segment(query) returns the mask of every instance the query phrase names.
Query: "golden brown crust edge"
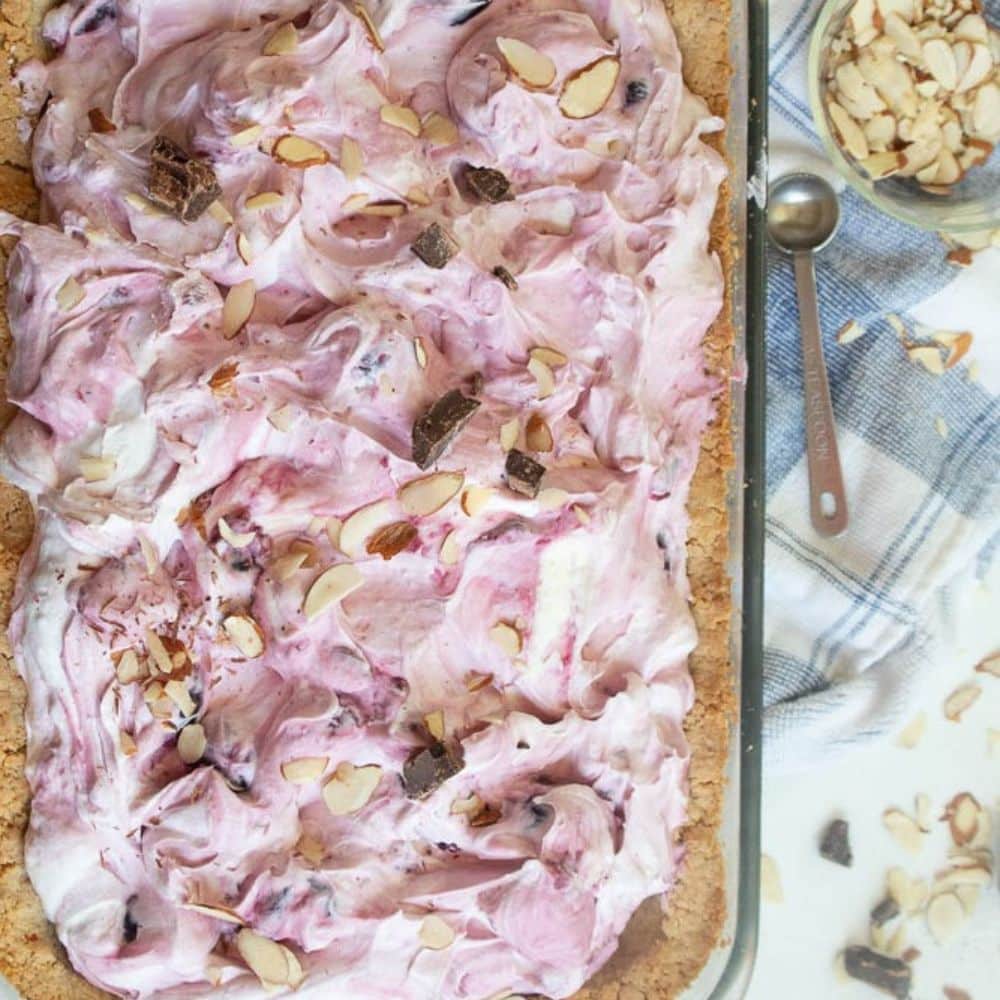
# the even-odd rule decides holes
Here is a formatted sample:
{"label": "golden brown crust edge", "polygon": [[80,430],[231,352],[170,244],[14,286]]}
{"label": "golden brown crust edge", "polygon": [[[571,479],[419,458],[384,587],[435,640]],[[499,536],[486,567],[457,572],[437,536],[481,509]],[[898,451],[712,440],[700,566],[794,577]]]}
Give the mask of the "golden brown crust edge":
{"label": "golden brown crust edge", "polygon": [[[649,900],[633,918],[614,957],[577,996],[577,1000],[653,1000],[676,996],[696,977],[718,940],[726,914],[723,861],[719,839],[729,732],[735,706],[729,654],[731,595],[726,569],[728,550],[727,475],[732,467],[730,376],[735,335],[728,282],[725,308],[705,339],[706,365],[724,384],[715,419],[704,437],[689,500],[690,526],[687,558],[699,644],[689,663],[695,683],[695,704],[684,725],[691,750],[689,818],[682,835],[687,855],[664,920],[659,900]],[[27,878],[23,861],[23,837],[30,800],[24,777],[24,686],[14,669],[6,633],[18,561],[31,538],[32,515],[24,495],[0,481],[0,660],[0,942],[0,970],[28,1000],[97,1000],[108,995],[90,985],[72,970]],[[730,0],[665,0],[681,43],[688,87],[708,101],[713,112],[725,117],[728,109]],[[16,133],[17,102],[7,74],[0,81],[0,208],[30,217],[37,210],[25,153]],[[15,65],[33,52],[33,30],[41,0],[4,0],[0,16],[0,51],[4,64]],[[729,280],[734,261],[727,189],[723,189],[710,237]],[[5,315],[0,307],[0,355],[6,358],[10,340]],[[0,306],[5,294],[5,278],[0,270]]]}

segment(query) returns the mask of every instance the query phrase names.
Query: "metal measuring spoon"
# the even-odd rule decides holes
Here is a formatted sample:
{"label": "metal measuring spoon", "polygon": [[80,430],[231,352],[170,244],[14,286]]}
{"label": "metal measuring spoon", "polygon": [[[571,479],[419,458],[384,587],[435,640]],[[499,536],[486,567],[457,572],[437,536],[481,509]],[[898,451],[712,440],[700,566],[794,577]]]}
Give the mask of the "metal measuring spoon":
{"label": "metal measuring spoon", "polygon": [[822,344],[812,255],[831,241],[839,224],[840,212],[836,192],[824,179],[810,173],[793,173],[780,178],[770,188],[768,197],[767,224],[769,235],[778,248],[792,256],[796,279],[804,374],[804,394],[811,520],[816,531],[824,537],[841,534],[848,525],[848,513]]}

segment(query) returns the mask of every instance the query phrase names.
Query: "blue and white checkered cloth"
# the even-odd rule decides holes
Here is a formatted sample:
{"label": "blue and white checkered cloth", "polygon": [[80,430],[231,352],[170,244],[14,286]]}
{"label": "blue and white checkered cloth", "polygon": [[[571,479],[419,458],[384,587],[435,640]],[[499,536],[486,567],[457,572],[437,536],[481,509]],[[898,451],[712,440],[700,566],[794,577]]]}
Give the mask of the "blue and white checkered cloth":
{"label": "blue and white checkered cloth", "polygon": [[[821,0],[772,0],[770,7],[770,177],[795,169],[810,169],[825,174],[841,191],[843,220],[838,238],[817,260],[820,308],[851,521],[847,535],[824,541],[809,524],[798,323],[792,268],[773,250],[769,260],[767,344],[768,408],[765,659],[765,752],[770,766],[804,768],[903,725],[923,676],[948,655],[925,625],[932,599],[960,575],[980,573],[997,552],[1000,539],[1000,400],[996,342],[1000,340],[1000,249],[979,252],[972,268],[963,271],[946,262],[942,239],[887,218],[836,179],[814,131],[806,91],[806,61],[810,34]],[[911,332],[921,333],[921,320],[939,329],[968,330],[975,335],[971,354],[953,369],[937,377],[911,361],[886,316],[898,314]],[[852,318],[867,329],[859,340],[840,347],[833,334]],[[991,21],[1000,22],[1000,0],[987,0]]]}

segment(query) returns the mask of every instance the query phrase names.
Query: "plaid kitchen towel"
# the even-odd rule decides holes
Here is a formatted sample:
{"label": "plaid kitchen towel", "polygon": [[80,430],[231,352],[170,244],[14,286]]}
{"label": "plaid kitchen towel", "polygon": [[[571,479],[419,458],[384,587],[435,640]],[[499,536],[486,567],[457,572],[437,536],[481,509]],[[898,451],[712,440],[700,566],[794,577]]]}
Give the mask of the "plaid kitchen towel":
{"label": "plaid kitchen towel", "polygon": [[[769,251],[767,347],[768,403],[765,660],[765,752],[770,766],[804,768],[901,726],[924,675],[946,656],[926,627],[930,601],[961,574],[982,573],[1000,541],[1000,398],[1000,249],[976,253],[972,268],[960,269],[945,260],[947,248],[939,237],[893,221],[846,188],[826,161],[812,122],[807,96],[807,51],[820,0],[772,0],[770,7],[770,177],[801,168],[823,173],[841,191],[842,225],[835,242],[816,261],[820,308],[851,521],[844,537],[826,540],[815,534],[809,524],[797,307],[791,266],[775,251]],[[929,338],[932,330],[971,331],[973,347],[962,363],[937,376],[910,360],[898,331],[903,325],[912,339]],[[852,319],[866,330],[853,344],[837,345],[834,333]],[[988,17],[1000,24],[1000,0],[987,0]]]}

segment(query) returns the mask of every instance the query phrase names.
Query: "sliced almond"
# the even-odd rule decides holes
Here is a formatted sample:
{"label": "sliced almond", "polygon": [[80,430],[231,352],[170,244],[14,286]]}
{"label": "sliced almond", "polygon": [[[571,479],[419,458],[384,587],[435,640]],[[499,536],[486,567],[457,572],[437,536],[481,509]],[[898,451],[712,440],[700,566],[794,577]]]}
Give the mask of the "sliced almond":
{"label": "sliced almond", "polygon": [[927,834],[931,827],[931,801],[928,795],[924,793],[918,793],[915,798],[915,809],[916,821],[922,832]]}
{"label": "sliced almond", "polygon": [[346,136],[341,139],[340,156],[340,168],[348,181],[355,181],[361,174],[364,167],[364,157],[360,144],[353,138]]}
{"label": "sliced almond", "polygon": [[236,247],[238,255],[244,264],[250,264],[253,257],[253,251],[248,237],[243,233],[238,233],[236,241]]}
{"label": "sliced almond", "polygon": [[454,565],[459,562],[461,555],[460,548],[456,532],[452,531],[446,535],[441,544],[439,551],[439,559],[442,564],[447,565]]}
{"label": "sliced almond", "polygon": [[432,112],[424,119],[422,132],[425,138],[434,146],[448,146],[457,143],[459,139],[459,130],[452,120],[437,112]]}
{"label": "sliced almond", "polygon": [[922,54],[927,69],[931,74],[946,90],[951,91],[955,89],[958,83],[958,71],[954,52],[950,44],[944,38],[934,38],[922,43]]}
{"label": "sliced almond", "polygon": [[963,847],[974,841],[979,831],[982,808],[974,796],[968,792],[962,792],[955,796],[947,805],[943,819],[947,820],[953,842],[959,847]]}
{"label": "sliced almond", "polygon": [[995,652],[981,660],[975,667],[976,672],[987,674],[994,677],[1000,678],[1000,652]]}
{"label": "sliced almond", "polygon": [[949,695],[944,704],[944,715],[949,721],[959,722],[964,714],[980,697],[982,690],[978,684],[968,683],[957,688]]}
{"label": "sliced almond", "polygon": [[281,766],[281,773],[284,779],[293,784],[308,784],[318,780],[323,774],[329,762],[329,758],[325,756],[309,756],[292,759],[284,762]]}
{"label": "sliced almond", "polygon": [[421,943],[426,947],[433,950],[441,950],[450,946],[456,938],[455,931],[442,918],[435,914],[429,914],[421,923],[418,935]]}
{"label": "sliced almond", "polygon": [[80,472],[86,482],[90,483],[106,481],[114,474],[117,465],[116,460],[112,457],[83,456],[79,461]]}
{"label": "sliced almond", "polygon": [[975,137],[995,142],[1000,135],[1000,85],[992,82],[981,85],[977,90],[972,112],[972,124]]}
{"label": "sliced almond", "polygon": [[168,675],[173,672],[173,663],[171,657],[159,635],[151,629],[146,629],[145,638],[147,649],[152,661],[160,672]]}
{"label": "sliced almond", "polygon": [[262,125],[257,124],[253,124],[242,129],[230,135],[229,140],[230,145],[236,148],[244,148],[253,145],[257,143],[263,131]]}
{"label": "sliced almond", "polygon": [[449,472],[441,472],[410,481],[399,489],[398,498],[405,512],[412,516],[424,516],[432,514],[444,507],[460,490],[465,479],[461,473]]}
{"label": "sliced almond", "polygon": [[347,555],[356,559],[364,552],[367,539],[380,527],[390,522],[393,512],[393,504],[387,500],[380,500],[360,508],[349,516],[342,524],[337,546]]}
{"label": "sliced almond", "polygon": [[517,628],[506,622],[501,621],[497,623],[490,629],[489,634],[491,641],[497,645],[511,658],[516,657],[522,651],[522,637]]}
{"label": "sliced almond", "polygon": [[919,364],[932,374],[939,375],[944,373],[944,363],[939,350],[934,347],[918,345],[907,348],[907,354],[912,362]]}
{"label": "sliced almond", "polygon": [[473,485],[466,488],[462,494],[460,506],[467,516],[475,517],[487,506],[494,492],[491,488],[477,485]]}
{"label": "sliced almond", "polygon": [[236,935],[237,949],[242,959],[265,987],[284,985],[288,982],[290,971],[285,949],[279,944],[244,927]]}
{"label": "sliced almond", "polygon": [[848,113],[842,106],[835,101],[829,101],[828,106],[828,112],[840,142],[851,156],[858,160],[865,160],[869,155],[869,149],[866,137],[860,126]]}
{"label": "sliced almond", "polygon": [[443,742],[445,735],[445,723],[444,712],[439,709],[425,715],[423,719],[424,726],[433,739],[439,742]]}
{"label": "sliced almond", "polygon": [[488,686],[492,683],[494,678],[492,673],[485,673],[473,671],[465,675],[464,681],[467,691],[474,693]]}
{"label": "sliced almond", "polygon": [[856,320],[850,320],[842,326],[836,335],[836,340],[838,344],[843,345],[849,344],[858,339],[865,333],[865,329]]}
{"label": "sliced almond", "polygon": [[528,450],[538,452],[550,452],[553,447],[553,439],[550,428],[542,416],[534,412],[529,418],[526,425],[526,443]]}
{"label": "sliced almond", "polygon": [[421,206],[428,206],[432,203],[432,199],[423,188],[414,186],[407,189],[405,196],[408,202]]}
{"label": "sliced almond", "polygon": [[450,809],[450,813],[454,815],[460,815],[473,814],[479,810],[483,804],[479,796],[474,793],[464,797],[456,798],[451,804]]}
{"label": "sliced almond", "polygon": [[329,568],[316,579],[307,592],[303,606],[303,612],[308,620],[313,620],[333,604],[340,601],[361,586],[364,578],[356,566],[350,563],[342,563]]}
{"label": "sliced almond", "polygon": [[262,192],[247,199],[243,207],[249,211],[263,211],[281,205],[284,200],[281,194],[277,192]]}
{"label": "sliced almond", "polygon": [[947,892],[934,896],[928,903],[926,911],[926,920],[928,928],[937,943],[943,945],[952,940],[966,919],[965,911],[959,898],[954,893]]}
{"label": "sliced almond", "polygon": [[264,46],[262,54],[266,56],[277,56],[290,54],[296,51],[298,47],[298,32],[293,22],[286,22],[273,32]]}
{"label": "sliced almond", "polygon": [[896,741],[897,746],[906,749],[913,749],[920,741],[926,728],[926,714],[921,712],[909,722],[900,733]]}
{"label": "sliced almond", "polygon": [[342,208],[349,214],[353,214],[357,212],[366,205],[368,204],[368,196],[362,193],[356,193],[345,199],[342,203]]}
{"label": "sliced almond", "polygon": [[893,867],[887,874],[887,891],[905,914],[911,914],[920,909],[928,895],[928,889],[926,881],[919,879],[911,879],[901,868]]}
{"label": "sliced almond", "polygon": [[913,60],[923,60],[923,50],[921,41],[911,26],[896,12],[891,12],[886,15],[884,22],[884,29],[886,36],[892,40],[902,54]]}
{"label": "sliced almond", "polygon": [[392,104],[385,104],[380,109],[380,118],[386,124],[400,129],[415,137],[421,136],[421,123],[417,114],[410,108],[402,105]]}
{"label": "sliced almond", "polygon": [[324,860],[326,852],[323,844],[319,841],[304,834],[297,843],[295,848],[298,853],[309,862],[314,865],[318,865]]}
{"label": "sliced almond", "polygon": [[245,657],[252,659],[261,656],[264,651],[264,640],[262,631],[254,619],[246,615],[229,615],[222,621],[223,628],[230,640]]}
{"label": "sliced almond", "polygon": [[905,165],[905,159],[902,153],[893,151],[874,153],[861,161],[861,165],[865,171],[873,180],[880,180],[899,172]]}
{"label": "sliced almond", "polygon": [[579,505],[574,505],[572,509],[578,520],[581,525],[588,525],[591,521],[591,516],[585,508]]}
{"label": "sliced almond", "polygon": [[951,369],[962,360],[972,346],[974,336],[968,332],[955,332],[938,330],[931,335],[933,340],[949,352],[943,364],[946,370]]}
{"label": "sliced almond", "polygon": [[219,517],[217,525],[221,537],[233,548],[243,548],[248,546],[253,543],[256,538],[256,532],[252,531],[248,532],[235,532],[228,523],[224,517]]}
{"label": "sliced almond", "polygon": [[[243,925],[244,921],[240,916],[230,909],[221,906],[190,902],[181,904],[181,908],[199,913],[208,917],[236,925]],[[192,727],[187,727],[181,733],[185,732]]]}
{"label": "sliced almond", "polygon": [[378,52],[384,52],[385,48],[384,42],[377,27],[374,22],[366,6],[363,2],[356,2],[354,6],[354,10],[357,17],[362,21],[369,39]]}
{"label": "sliced almond", "polygon": [[897,809],[889,809],[884,812],[882,818],[883,824],[890,834],[903,849],[914,855],[918,854],[923,847],[924,835],[917,823],[914,819]]}
{"label": "sliced almond", "polygon": [[555,487],[548,487],[539,491],[536,500],[541,510],[556,510],[565,506],[569,499],[570,494],[566,490]]}
{"label": "sliced almond", "polygon": [[413,346],[415,359],[420,369],[426,369],[428,362],[427,353],[422,338],[416,337],[413,342]]}
{"label": "sliced almond", "polygon": [[543,400],[552,395],[555,390],[555,379],[552,369],[544,362],[535,357],[531,357],[528,362],[528,369],[535,379],[537,384],[537,390],[536,395],[539,400]]}
{"label": "sliced almond", "polygon": [[151,218],[168,218],[167,213],[161,210],[145,197],[133,192],[128,192],[123,196],[123,200],[132,208],[139,213]]}
{"label": "sliced almond", "polygon": [[988,46],[984,44],[972,44],[971,49],[971,60],[961,75],[956,89],[960,93],[968,91],[980,85],[994,69],[993,59]]}
{"label": "sliced almond", "polygon": [[185,683],[177,679],[171,679],[164,684],[164,693],[178,708],[184,716],[191,716],[195,714],[197,707],[191,696]]}
{"label": "sliced almond", "polygon": [[210,216],[223,225],[227,226],[233,224],[234,220],[232,214],[226,206],[219,200],[215,200],[209,206],[207,211]]}
{"label": "sliced almond", "polygon": [[397,521],[379,528],[371,535],[366,544],[366,550],[368,554],[380,556],[384,560],[388,560],[406,550],[417,537],[417,529],[408,521]]}
{"label": "sliced almond", "polygon": [[500,36],[496,40],[497,47],[510,68],[522,82],[532,87],[545,88],[552,84],[556,75],[556,67],[551,58],[528,44],[518,39]]}
{"label": "sliced almond", "polygon": [[777,865],[773,858],[762,853],[760,861],[761,895],[765,901],[772,903],[784,903],[783,889]]}
{"label": "sliced almond", "polygon": [[199,723],[192,723],[182,728],[178,737],[177,748],[179,756],[184,763],[191,764],[197,763],[203,756],[207,746],[207,739],[203,726]]}
{"label": "sliced almond", "polygon": [[295,168],[302,169],[327,163],[330,158],[328,152],[316,143],[297,135],[291,134],[285,134],[277,139],[272,149],[272,156],[284,165]]}
{"label": "sliced almond", "polygon": [[599,113],[605,106],[614,90],[620,71],[619,59],[610,57],[604,57],[570,77],[564,85],[558,103],[563,115],[573,119],[584,119]]}
{"label": "sliced almond", "polygon": [[77,281],[75,277],[70,276],[63,283],[56,292],[56,304],[60,310],[66,312],[76,307],[85,297],[85,292],[83,288]]}
{"label": "sliced almond", "polygon": [[568,363],[568,357],[561,352],[549,347],[537,346],[530,349],[529,354],[530,358],[541,362],[551,368],[558,368]]}
{"label": "sliced almond", "polygon": [[516,447],[520,433],[520,421],[515,418],[501,425],[500,432],[500,442],[502,449],[506,452]]}
{"label": "sliced almond", "polygon": [[343,762],[338,765],[334,774],[323,788],[323,799],[332,815],[347,815],[358,811],[369,802],[381,779],[382,769],[377,765],[356,766],[348,762]]}
{"label": "sliced almond", "polygon": [[302,568],[308,557],[308,552],[300,550],[298,551],[290,552],[274,561],[271,567],[271,572],[278,581],[285,582],[290,579]]}
{"label": "sliced almond", "polygon": [[256,298],[256,285],[252,279],[248,279],[233,286],[227,291],[223,306],[222,319],[222,328],[223,336],[227,339],[231,339],[239,333],[249,319],[254,309]]}
{"label": "sliced almond", "polygon": [[398,217],[404,214],[409,210],[404,202],[392,200],[379,200],[377,201],[369,201],[358,209],[358,213],[362,215],[391,218]]}
{"label": "sliced almond", "polygon": [[292,404],[284,404],[269,413],[267,417],[268,422],[277,430],[281,432],[287,432],[294,420],[296,410]]}

